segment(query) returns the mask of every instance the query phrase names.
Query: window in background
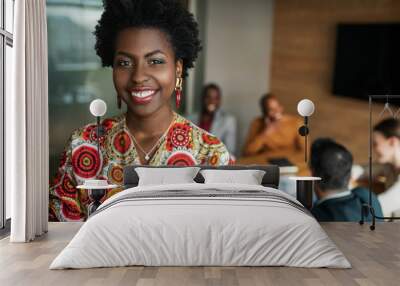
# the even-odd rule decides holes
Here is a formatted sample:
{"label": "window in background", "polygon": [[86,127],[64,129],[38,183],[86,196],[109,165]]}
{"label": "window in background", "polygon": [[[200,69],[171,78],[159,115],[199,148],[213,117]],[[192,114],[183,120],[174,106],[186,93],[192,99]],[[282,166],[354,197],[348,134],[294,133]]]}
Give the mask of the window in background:
{"label": "window in background", "polygon": [[[6,45],[5,50],[5,62],[6,66],[5,71],[5,96],[8,97],[11,95],[12,89],[11,78],[13,65],[12,48],[12,43]],[[6,205],[5,216],[6,220],[11,218],[11,192],[9,189],[5,189],[5,201]],[[3,122],[5,121],[4,119]]]}
{"label": "window in background", "polygon": [[49,174],[52,179],[55,174],[59,163],[59,157],[67,143],[72,131],[84,125],[95,121],[89,110],[89,105],[92,100],[98,98],[105,100],[108,106],[107,117],[115,115],[119,113],[116,102],[116,97],[112,80],[112,69],[101,67],[101,62],[94,49],[95,39],[93,34],[94,28],[102,12],[102,0],[47,0],[48,49],[49,65],[49,142],[50,161]]}
{"label": "window in background", "polygon": [[14,8],[14,0],[0,0],[0,119],[1,117],[0,124],[0,230],[0,236],[9,231],[11,212],[11,194],[5,188],[5,178],[4,174],[5,170],[5,162],[4,158],[5,152],[5,139],[4,135],[5,127],[5,112],[4,108],[5,104],[5,99],[10,96],[12,87],[11,82],[11,75],[13,64],[12,60],[13,34]]}
{"label": "window in background", "polygon": [[14,17],[13,19],[14,11],[14,4],[15,0],[4,0],[5,4],[4,5],[5,15],[5,19],[4,26],[6,31],[12,34],[13,32],[13,23]]}

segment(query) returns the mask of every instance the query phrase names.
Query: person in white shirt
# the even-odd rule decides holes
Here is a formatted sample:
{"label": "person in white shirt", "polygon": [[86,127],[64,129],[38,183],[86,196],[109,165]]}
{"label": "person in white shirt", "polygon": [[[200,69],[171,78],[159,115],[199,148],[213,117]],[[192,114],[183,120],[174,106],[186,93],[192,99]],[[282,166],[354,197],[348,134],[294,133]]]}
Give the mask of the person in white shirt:
{"label": "person in white shirt", "polygon": [[[373,137],[373,147],[376,154],[376,158],[379,163],[392,165],[398,174],[400,174],[400,121],[394,118],[390,118],[382,121],[374,126]],[[382,207],[384,216],[398,216],[400,213],[400,175],[396,182],[384,192],[377,196]]]}
{"label": "person in white shirt", "polygon": [[200,112],[187,116],[194,124],[216,136],[224,143],[231,155],[236,156],[237,126],[236,117],[226,112],[221,108],[222,100],[222,92],[220,87],[214,83],[210,83],[203,88],[202,97],[202,104]]}

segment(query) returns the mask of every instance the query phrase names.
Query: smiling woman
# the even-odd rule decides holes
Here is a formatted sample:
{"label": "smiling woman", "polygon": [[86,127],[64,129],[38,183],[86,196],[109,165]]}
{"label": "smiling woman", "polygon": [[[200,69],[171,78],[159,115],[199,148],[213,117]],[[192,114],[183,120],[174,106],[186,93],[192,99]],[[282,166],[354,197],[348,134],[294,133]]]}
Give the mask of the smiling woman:
{"label": "smiling woman", "polygon": [[[140,118],[150,118],[154,125],[150,129],[159,133],[166,129],[173,118],[173,113],[169,103],[171,95],[174,93],[176,78],[182,77],[182,59],[175,59],[174,51],[165,33],[155,28],[127,28],[119,33],[116,39],[115,50],[115,55],[113,63],[113,77],[116,90],[119,98],[123,100],[128,106],[127,117],[128,125],[133,129],[143,129],[143,126],[136,126],[135,121],[143,122]],[[154,119],[154,114],[160,117]]]}
{"label": "smiling woman", "polygon": [[[87,218],[87,207],[91,202],[85,191],[80,191],[75,187],[89,179],[106,179],[112,184],[122,184],[122,170],[124,166],[136,164],[153,165],[226,165],[230,163],[230,156],[225,146],[220,140],[174,112],[171,106],[171,97],[176,96],[176,102],[179,106],[183,78],[187,75],[187,70],[192,67],[200,49],[197,25],[192,15],[177,1],[171,0],[105,0],[104,11],[95,29],[96,43],[95,49],[104,66],[111,66],[113,70],[113,80],[117,96],[117,104],[120,109],[123,102],[127,107],[127,113],[103,120],[102,124],[104,132],[100,139],[101,153],[97,153],[95,124],[90,124],[74,131],[62,155],[60,167],[50,189],[50,209],[49,220],[54,221],[79,221]],[[118,190],[104,194],[102,201],[114,194]]]}

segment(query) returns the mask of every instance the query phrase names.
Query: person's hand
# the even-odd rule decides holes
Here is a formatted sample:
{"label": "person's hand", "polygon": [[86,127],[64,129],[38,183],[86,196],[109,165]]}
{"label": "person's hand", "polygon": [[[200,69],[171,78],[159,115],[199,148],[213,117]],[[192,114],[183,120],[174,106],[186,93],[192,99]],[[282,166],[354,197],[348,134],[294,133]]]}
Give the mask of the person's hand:
{"label": "person's hand", "polygon": [[278,121],[273,121],[267,117],[267,118],[264,119],[264,129],[262,133],[264,135],[268,135],[273,132],[277,129]]}

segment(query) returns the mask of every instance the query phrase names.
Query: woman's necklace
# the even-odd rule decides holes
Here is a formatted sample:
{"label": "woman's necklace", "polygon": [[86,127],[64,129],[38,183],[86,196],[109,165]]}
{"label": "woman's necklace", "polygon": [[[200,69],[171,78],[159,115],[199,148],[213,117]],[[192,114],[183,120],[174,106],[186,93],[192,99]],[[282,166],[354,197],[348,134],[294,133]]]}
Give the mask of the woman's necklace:
{"label": "woman's necklace", "polygon": [[147,153],[144,149],[138,142],[133,134],[131,134],[133,140],[135,144],[141,152],[145,155],[144,159],[146,160],[146,163],[150,160],[152,152],[159,146],[159,144],[162,140],[167,134],[170,128],[175,121],[175,119],[176,115],[174,114],[173,118],[170,124],[166,130],[159,138],[157,141],[151,148]]}

